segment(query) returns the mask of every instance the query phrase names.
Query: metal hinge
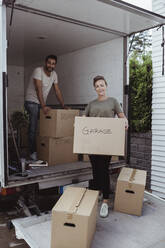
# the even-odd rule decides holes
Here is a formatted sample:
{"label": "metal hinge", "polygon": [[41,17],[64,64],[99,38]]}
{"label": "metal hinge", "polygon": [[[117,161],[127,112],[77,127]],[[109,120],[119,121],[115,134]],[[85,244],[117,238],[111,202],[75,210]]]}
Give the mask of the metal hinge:
{"label": "metal hinge", "polygon": [[124,88],[124,94],[127,95],[129,94],[129,85],[125,85]]}
{"label": "metal hinge", "polygon": [[3,4],[5,4],[7,6],[13,4],[14,1],[15,3],[15,0],[3,0]]}
{"label": "metal hinge", "polygon": [[8,87],[8,76],[6,72],[3,72],[3,83],[6,88]]}

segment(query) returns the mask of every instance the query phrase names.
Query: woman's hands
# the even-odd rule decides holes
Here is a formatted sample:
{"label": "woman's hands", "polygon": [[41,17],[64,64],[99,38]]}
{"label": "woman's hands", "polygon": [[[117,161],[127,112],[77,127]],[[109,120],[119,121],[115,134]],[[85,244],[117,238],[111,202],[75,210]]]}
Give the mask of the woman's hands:
{"label": "woman's hands", "polygon": [[117,114],[119,118],[124,118],[125,122],[125,129],[128,130],[129,126],[128,121],[125,115],[123,114],[125,113],[119,113]]}

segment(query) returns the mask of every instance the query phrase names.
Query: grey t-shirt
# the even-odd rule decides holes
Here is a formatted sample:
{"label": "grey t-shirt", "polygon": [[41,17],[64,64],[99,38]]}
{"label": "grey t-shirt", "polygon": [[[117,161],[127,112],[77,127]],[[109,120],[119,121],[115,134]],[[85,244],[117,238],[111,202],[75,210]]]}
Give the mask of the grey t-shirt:
{"label": "grey t-shirt", "polygon": [[37,67],[33,72],[32,76],[31,76],[29,84],[27,90],[25,99],[27,100],[25,101],[31,101],[39,104],[39,102],[35,88],[34,81],[34,79],[37,79],[42,81],[42,89],[44,101],[46,102],[47,97],[49,92],[51,88],[53,83],[58,83],[58,79],[57,75],[55,71],[52,71],[50,77],[49,77],[45,74],[44,69],[43,67]]}
{"label": "grey t-shirt", "polygon": [[86,116],[93,117],[115,117],[115,115],[119,113],[123,113],[123,111],[119,103],[116,99],[112,97],[108,97],[106,100],[100,101],[97,99],[94,100],[90,102],[86,108],[85,113]]}

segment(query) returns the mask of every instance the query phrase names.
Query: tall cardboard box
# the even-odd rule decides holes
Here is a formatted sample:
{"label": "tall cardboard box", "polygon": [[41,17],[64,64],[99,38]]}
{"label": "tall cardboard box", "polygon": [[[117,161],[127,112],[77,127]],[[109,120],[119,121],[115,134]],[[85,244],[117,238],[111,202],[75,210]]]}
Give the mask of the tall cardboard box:
{"label": "tall cardboard box", "polygon": [[91,154],[114,155],[119,155],[123,156],[124,155],[125,143],[125,122],[123,118],[114,118],[92,117],[75,117],[74,134],[74,146],[73,151],[74,153],[87,154]]}
{"label": "tall cardboard box", "polygon": [[115,196],[114,210],[117,211],[129,214],[137,215],[140,216],[141,214],[143,202],[145,186],[146,182],[146,171],[142,170],[135,169],[129,168],[122,168],[122,169],[118,178]]}
{"label": "tall cardboard box", "polygon": [[45,137],[39,136],[37,140],[37,150],[38,158],[41,160],[47,161],[48,163],[48,165],[54,165],[58,164],[69,163],[74,162],[78,160],[78,156],[75,154],[73,154],[73,137],[55,138]]}
{"label": "tall cardboard box", "polygon": [[51,242],[51,248],[90,248],[93,238],[95,231],[96,225],[97,209],[98,195],[98,191],[88,190],[84,188],[68,187],[64,192],[64,193],[54,207],[52,211],[52,219]]}
{"label": "tall cardboard box", "polygon": [[40,133],[39,131],[40,136],[55,137],[57,138],[62,137],[73,136],[74,130],[74,122],[75,116],[78,116],[79,114],[79,110],[73,110],[55,109],[51,109],[48,113],[47,115],[44,115],[42,109],[40,112],[40,124],[39,129],[40,127]]}

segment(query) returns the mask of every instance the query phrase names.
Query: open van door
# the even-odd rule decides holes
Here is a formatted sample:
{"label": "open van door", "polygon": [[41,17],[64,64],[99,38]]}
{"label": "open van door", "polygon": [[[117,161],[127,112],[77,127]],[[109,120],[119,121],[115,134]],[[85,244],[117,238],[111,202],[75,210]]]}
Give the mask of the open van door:
{"label": "open van door", "polygon": [[7,6],[3,5],[2,0],[0,0],[0,114],[0,164],[0,186],[4,186],[6,185],[7,175],[7,164],[8,158],[7,160],[8,153],[7,148],[7,132],[6,121],[7,117],[6,113],[7,97],[6,98],[7,93],[6,89],[7,85],[7,69],[6,64],[7,66],[6,59],[7,46],[6,33],[6,7]]}

